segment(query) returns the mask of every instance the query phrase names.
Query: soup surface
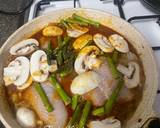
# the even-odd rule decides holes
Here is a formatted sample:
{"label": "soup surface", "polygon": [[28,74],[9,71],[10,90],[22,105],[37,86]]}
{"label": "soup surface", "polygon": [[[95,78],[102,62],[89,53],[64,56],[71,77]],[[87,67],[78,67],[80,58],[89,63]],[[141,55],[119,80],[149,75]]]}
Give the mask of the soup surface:
{"label": "soup surface", "polygon": [[129,42],[123,36],[107,27],[102,25],[95,21],[73,14],[73,16],[66,19],[62,19],[60,23],[50,23],[41,30],[34,34],[30,37],[18,43],[11,47],[10,52],[9,61],[4,69],[4,77],[3,77],[7,91],[8,100],[14,113],[16,114],[17,120],[22,127],[35,128],[45,128],[49,127],[54,128],[105,128],[107,127],[120,128],[124,125],[125,121],[131,117],[138,105],[141,99],[145,78],[141,61],[138,55],[130,42]]}

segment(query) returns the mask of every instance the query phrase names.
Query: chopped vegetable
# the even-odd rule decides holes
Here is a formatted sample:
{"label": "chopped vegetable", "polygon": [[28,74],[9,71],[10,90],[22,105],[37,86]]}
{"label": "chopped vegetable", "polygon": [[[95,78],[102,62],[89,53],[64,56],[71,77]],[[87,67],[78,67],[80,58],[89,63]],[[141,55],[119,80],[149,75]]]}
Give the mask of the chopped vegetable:
{"label": "chopped vegetable", "polygon": [[84,23],[89,23],[87,24],[93,25],[97,27],[99,27],[100,23],[97,22],[89,19],[87,19],[83,17],[79,16],[75,14],[73,14],[72,18],[73,16],[73,19],[80,21]]}
{"label": "chopped vegetable", "polygon": [[83,109],[81,117],[79,123],[79,128],[84,128],[85,124],[86,126],[87,119],[91,109],[91,102],[90,101],[86,101],[86,102]]}
{"label": "chopped vegetable", "polygon": [[59,50],[57,54],[57,62],[59,66],[63,64],[63,54],[61,50]]}
{"label": "chopped vegetable", "polygon": [[63,46],[68,44],[71,38],[72,37],[66,36],[65,35],[63,42]]}
{"label": "chopped vegetable", "polygon": [[58,65],[60,66],[64,64],[64,62],[66,59],[66,55],[67,53],[66,54],[67,50],[68,44],[71,38],[67,36],[65,36],[63,41],[62,42],[62,37],[60,36],[58,36],[58,45],[56,57]]}
{"label": "chopped vegetable", "polygon": [[61,77],[65,77],[66,76],[72,72],[72,70],[71,66],[66,65],[60,68],[62,69],[59,69],[59,74]]}
{"label": "chopped vegetable", "polygon": [[72,98],[72,104],[71,102],[72,106],[72,108],[74,111],[77,106],[79,99],[79,95],[74,95]]}
{"label": "chopped vegetable", "polygon": [[116,79],[121,77],[121,75],[119,71],[117,69],[115,64],[114,63],[112,58],[108,56],[106,56],[106,58],[112,73],[112,76]]}
{"label": "chopped vegetable", "polygon": [[46,108],[46,109],[48,112],[52,112],[53,111],[53,107],[50,102],[46,94],[45,93],[45,92],[39,83],[35,83],[34,86],[36,90],[41,98],[43,103]]}
{"label": "chopped vegetable", "polygon": [[73,126],[76,125],[76,122],[77,124],[79,120],[78,120],[80,116],[82,110],[83,104],[84,103],[80,103],[80,104],[76,106],[78,107],[76,107],[72,117],[71,118],[67,126],[67,128],[75,127]]}
{"label": "chopped vegetable", "polygon": [[68,59],[64,66],[61,66],[58,71],[61,77],[64,77],[71,73],[73,70],[74,58],[72,56],[74,55],[72,55],[71,58]]}
{"label": "chopped vegetable", "polygon": [[112,93],[110,97],[106,103],[104,109],[105,107],[105,112],[106,114],[110,113],[111,109],[112,111],[113,106],[116,101],[118,96],[121,89],[124,84],[124,82],[121,78],[118,82],[118,84],[114,91]]}
{"label": "chopped vegetable", "polygon": [[103,106],[101,107],[100,107],[92,111],[92,115],[96,116],[100,116],[104,114],[105,112],[104,106]]}
{"label": "chopped vegetable", "polygon": [[121,89],[124,84],[124,81],[121,79],[119,79],[118,84],[114,91],[112,93],[110,97],[106,102],[105,105],[92,111],[92,114],[95,116],[100,116],[105,114],[109,114],[110,113],[112,109],[114,104],[115,104],[116,101],[118,96]]}
{"label": "chopped vegetable", "polygon": [[46,52],[47,56],[47,61],[49,65],[51,65],[51,61],[53,52],[53,49],[51,45],[51,42],[49,42],[48,45]]}
{"label": "chopped vegetable", "polygon": [[59,73],[61,77],[67,76],[69,74],[73,71],[73,68],[75,57],[76,56],[74,52],[72,47],[72,43],[70,41],[71,38],[67,36],[65,36],[61,46],[58,50],[59,50],[57,56],[57,60],[58,60],[60,65],[59,66],[58,73]]}
{"label": "chopped vegetable", "polygon": [[78,24],[84,26],[88,26],[88,23],[83,22],[76,20],[72,18],[67,18],[69,19],[64,20],[68,23]]}
{"label": "chopped vegetable", "polygon": [[60,36],[57,37],[58,43],[58,47],[61,48],[63,44],[62,37]]}
{"label": "chopped vegetable", "polygon": [[65,20],[62,19],[60,22],[60,24],[67,28],[69,27]]}
{"label": "chopped vegetable", "polygon": [[59,95],[64,102],[66,106],[67,105],[71,103],[71,99],[64,90],[59,83],[56,78],[56,75],[54,74],[52,74],[49,79],[51,83],[54,87]]}

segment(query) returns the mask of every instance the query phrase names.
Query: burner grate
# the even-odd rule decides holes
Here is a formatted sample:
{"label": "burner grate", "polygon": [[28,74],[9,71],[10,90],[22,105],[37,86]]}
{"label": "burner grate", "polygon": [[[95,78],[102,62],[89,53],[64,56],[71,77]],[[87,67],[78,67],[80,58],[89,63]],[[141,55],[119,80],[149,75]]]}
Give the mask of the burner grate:
{"label": "burner grate", "polygon": [[[151,19],[158,18],[157,22],[155,23],[158,23],[160,26],[160,15],[156,14],[158,15],[153,15],[139,16],[135,16],[128,19],[127,21],[130,23],[133,21],[139,20],[138,21],[147,19]],[[122,6],[126,3],[125,2],[124,0],[114,0],[114,4],[118,6],[119,13],[121,18],[126,19],[125,16],[125,14]],[[155,46],[151,48],[154,50],[160,50],[160,46]]]}

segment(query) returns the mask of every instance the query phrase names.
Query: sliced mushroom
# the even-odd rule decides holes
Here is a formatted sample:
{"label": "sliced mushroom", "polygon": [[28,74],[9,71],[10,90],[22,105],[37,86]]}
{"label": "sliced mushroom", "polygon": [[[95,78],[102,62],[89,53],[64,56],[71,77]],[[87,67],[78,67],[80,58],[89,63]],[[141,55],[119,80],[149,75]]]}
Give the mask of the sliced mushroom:
{"label": "sliced mushroom", "polygon": [[31,75],[28,80],[26,80],[28,81],[23,84],[24,85],[18,86],[17,87],[18,90],[23,90],[30,86],[31,85],[33,81]]}
{"label": "sliced mushroom", "polygon": [[111,117],[109,118],[107,118],[103,120],[99,121],[100,120],[95,121],[91,121],[88,126],[88,128],[121,128],[121,122],[117,119],[115,119]]}
{"label": "sliced mushroom", "polygon": [[75,61],[74,65],[75,71],[79,74],[84,72],[88,70],[94,69],[95,67],[95,69],[99,68],[100,64],[101,66],[102,61],[100,59],[96,58],[97,56],[100,52],[100,51],[96,46],[92,45],[90,46],[88,46],[82,49],[78,55],[78,56]]}
{"label": "sliced mushroom", "polygon": [[26,55],[34,51],[36,48],[37,47],[39,46],[39,42],[35,39],[29,38],[31,39],[27,39],[20,42],[11,47],[10,52],[9,50],[10,54],[15,55]]}
{"label": "sliced mushroom", "polygon": [[120,52],[125,53],[129,52],[129,49],[127,41],[121,36],[117,34],[112,34],[114,35],[109,36],[109,40],[111,44],[114,48]]}
{"label": "sliced mushroom", "polygon": [[88,28],[79,26],[80,25],[75,24],[71,24],[69,28],[67,28],[67,32],[68,36],[76,38],[88,32],[90,30]]}
{"label": "sliced mushroom", "polygon": [[74,78],[71,85],[71,89],[72,93],[82,95],[94,89],[99,86],[100,82],[100,78],[98,74],[97,73],[93,71],[88,71],[90,72],[85,72],[81,74]]}
{"label": "sliced mushroom", "polygon": [[78,50],[79,49],[80,50],[81,49],[86,45],[87,45],[88,42],[92,40],[92,35],[88,34],[85,34],[81,36],[74,41],[73,45],[74,49]]}
{"label": "sliced mushroom", "polygon": [[53,26],[48,26],[44,28],[42,32],[44,36],[49,36],[47,37],[54,36],[58,36],[63,34],[63,29],[62,29],[59,27],[55,26],[51,25]]}
{"label": "sliced mushroom", "polygon": [[19,123],[22,127],[29,128],[34,128],[36,125],[36,117],[34,112],[30,109],[22,107],[23,108],[18,108],[17,113],[16,111],[16,116]]}
{"label": "sliced mushroom", "polygon": [[123,66],[125,65],[118,64],[117,68],[119,72],[120,72],[126,76],[126,77],[130,78],[133,73],[135,68],[134,67],[133,65],[129,63],[128,66],[129,67]]}
{"label": "sliced mushroom", "polygon": [[114,46],[113,48],[112,46],[108,40],[104,35],[98,33],[94,35],[93,39],[97,46],[104,52],[109,53],[107,52],[112,52],[114,50]]}
{"label": "sliced mushroom", "polygon": [[43,82],[47,80],[49,73],[48,69],[47,56],[45,52],[41,50],[38,50],[32,54],[30,61],[30,69],[31,75],[34,80],[38,82]]}
{"label": "sliced mushroom", "polygon": [[18,87],[21,86],[26,83],[29,77],[29,59],[25,57],[21,56],[22,57],[18,57],[7,66],[9,67],[4,68],[4,74],[3,72],[5,84],[6,86],[13,83],[15,85]]}
{"label": "sliced mushroom", "polygon": [[127,64],[131,61],[138,62],[138,60],[139,60],[137,55],[136,54],[131,52],[130,50],[128,53],[124,54],[121,55],[119,59],[119,63],[121,63],[123,65],[129,65]]}
{"label": "sliced mushroom", "polygon": [[137,87],[140,81],[140,70],[139,65],[135,62],[129,62],[128,64],[128,68],[122,65],[120,67],[120,64],[117,68],[123,75],[124,73],[124,76],[125,86],[130,89]]}

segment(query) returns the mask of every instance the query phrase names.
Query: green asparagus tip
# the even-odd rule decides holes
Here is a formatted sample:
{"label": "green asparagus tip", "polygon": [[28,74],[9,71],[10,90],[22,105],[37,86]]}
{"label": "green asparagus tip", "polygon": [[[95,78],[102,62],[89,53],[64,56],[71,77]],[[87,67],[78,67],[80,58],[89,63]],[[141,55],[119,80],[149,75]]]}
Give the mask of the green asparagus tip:
{"label": "green asparagus tip", "polygon": [[101,116],[105,114],[105,110],[104,107],[99,107],[101,108],[97,108],[92,111],[92,115],[97,116]]}
{"label": "green asparagus tip", "polygon": [[85,18],[78,15],[74,13],[73,16],[72,14],[73,19],[86,23],[87,23],[94,26],[99,27],[100,23],[99,22],[88,19]]}

